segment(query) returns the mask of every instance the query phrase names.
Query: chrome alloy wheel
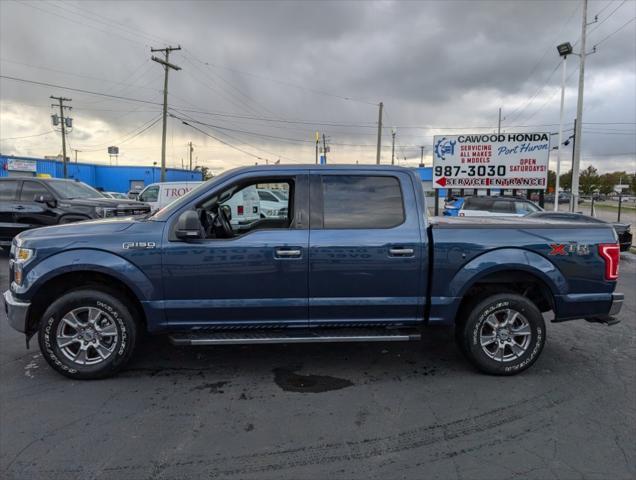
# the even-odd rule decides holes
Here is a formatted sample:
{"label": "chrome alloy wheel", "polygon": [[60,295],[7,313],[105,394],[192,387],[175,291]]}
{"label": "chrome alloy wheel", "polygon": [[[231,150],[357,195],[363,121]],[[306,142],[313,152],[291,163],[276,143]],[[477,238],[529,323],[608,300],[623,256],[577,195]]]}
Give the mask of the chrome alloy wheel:
{"label": "chrome alloy wheel", "polygon": [[79,307],[65,314],[58,325],[56,335],[57,346],[67,358],[76,364],[84,366],[100,364],[112,355],[116,348],[118,337],[118,331],[117,326],[112,316],[102,309],[94,307]]}
{"label": "chrome alloy wheel", "polygon": [[526,318],[518,311],[511,309],[504,309],[493,313],[488,316],[482,325],[480,331],[480,343],[483,350],[488,356],[494,360],[501,362],[509,362],[517,359],[523,355],[527,350],[530,343],[532,334],[530,324]]}

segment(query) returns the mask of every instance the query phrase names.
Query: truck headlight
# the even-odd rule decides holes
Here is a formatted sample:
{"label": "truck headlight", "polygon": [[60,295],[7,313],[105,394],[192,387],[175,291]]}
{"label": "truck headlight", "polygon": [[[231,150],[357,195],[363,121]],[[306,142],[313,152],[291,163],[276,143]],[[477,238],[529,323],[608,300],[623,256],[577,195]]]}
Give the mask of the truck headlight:
{"label": "truck headlight", "polygon": [[23,266],[33,258],[35,254],[34,250],[26,248],[20,247],[14,245],[12,248],[13,252],[13,258],[11,259],[13,270],[13,281],[18,285],[22,285],[23,279]]}
{"label": "truck headlight", "polygon": [[23,264],[29,261],[34,255],[34,250],[20,247],[16,247],[14,251],[14,258],[16,263],[21,263]]}

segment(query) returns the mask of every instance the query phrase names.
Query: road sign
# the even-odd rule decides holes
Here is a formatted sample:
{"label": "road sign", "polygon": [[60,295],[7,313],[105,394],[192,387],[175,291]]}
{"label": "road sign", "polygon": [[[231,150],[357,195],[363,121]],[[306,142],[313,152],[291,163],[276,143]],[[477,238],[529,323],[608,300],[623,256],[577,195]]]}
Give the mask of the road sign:
{"label": "road sign", "polygon": [[435,136],[433,156],[433,188],[484,188],[547,189],[548,166],[550,147],[550,133],[506,133],[504,134],[476,134]]}
{"label": "road sign", "polygon": [[116,146],[109,146],[108,149],[108,154],[111,155],[118,155],[119,153],[119,148]]}

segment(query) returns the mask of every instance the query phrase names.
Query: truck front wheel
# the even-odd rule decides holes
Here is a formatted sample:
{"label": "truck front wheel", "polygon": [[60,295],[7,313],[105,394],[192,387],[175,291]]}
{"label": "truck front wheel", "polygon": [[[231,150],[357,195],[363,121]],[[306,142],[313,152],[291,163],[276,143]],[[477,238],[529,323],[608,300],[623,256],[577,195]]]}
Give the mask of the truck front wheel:
{"label": "truck front wheel", "polygon": [[110,376],[119,371],[130,358],[133,352],[137,335],[136,323],[129,309],[111,293],[95,289],[82,289],[67,293],[51,304],[44,314],[39,325],[38,339],[41,352],[47,361],[55,370],[68,377],[76,379],[95,379]]}
{"label": "truck front wheel", "polygon": [[457,337],[463,351],[472,363],[483,372],[496,375],[514,375],[528,368],[535,362],[542,350],[545,343],[545,323],[541,313],[534,303],[519,294],[505,293],[491,296],[473,306],[467,317],[458,323]]}

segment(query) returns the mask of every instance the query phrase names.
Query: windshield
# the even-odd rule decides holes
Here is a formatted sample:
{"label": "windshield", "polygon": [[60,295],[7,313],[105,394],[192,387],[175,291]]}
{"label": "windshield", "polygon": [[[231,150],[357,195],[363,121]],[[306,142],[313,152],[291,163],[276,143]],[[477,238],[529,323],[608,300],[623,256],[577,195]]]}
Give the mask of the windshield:
{"label": "windshield", "polygon": [[85,184],[80,182],[70,181],[49,181],[47,184],[55,191],[58,196],[64,199],[100,198],[105,197],[100,192]]}

